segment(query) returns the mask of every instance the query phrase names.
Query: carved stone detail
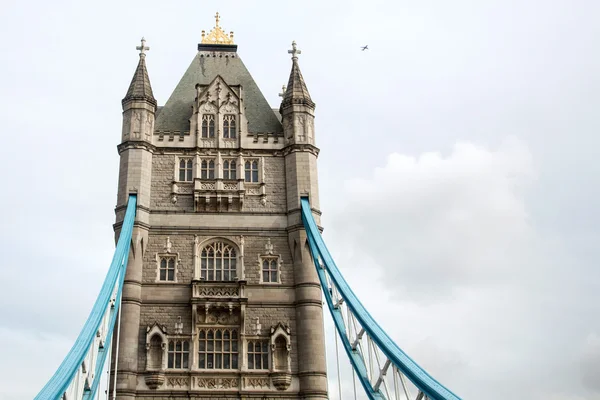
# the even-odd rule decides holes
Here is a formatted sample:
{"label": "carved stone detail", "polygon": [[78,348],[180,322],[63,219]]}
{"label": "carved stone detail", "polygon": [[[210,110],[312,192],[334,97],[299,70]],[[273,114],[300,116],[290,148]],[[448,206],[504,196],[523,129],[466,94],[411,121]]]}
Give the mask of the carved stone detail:
{"label": "carved stone detail", "polygon": [[236,183],[224,183],[223,187],[225,191],[226,190],[237,190],[238,188],[238,184]]}
{"label": "carved stone detail", "polygon": [[198,324],[225,325],[232,325],[239,324],[240,320],[240,316],[235,313],[230,313],[226,311],[209,311],[208,313],[200,312],[198,314]]}
{"label": "carved stone detail", "polygon": [[269,378],[247,377],[246,377],[244,382],[246,387],[259,388],[269,388],[270,386],[270,382]]}
{"label": "carved stone detail", "polygon": [[291,382],[291,374],[287,372],[281,372],[277,373],[273,373],[271,376],[273,384],[277,390],[281,390],[281,391],[285,390],[290,386]]}
{"label": "carved stone detail", "polygon": [[215,147],[216,145],[216,140],[212,138],[202,138],[200,142],[200,145],[203,147]]}
{"label": "carved stone detail", "polygon": [[200,286],[196,286],[195,297],[239,297],[239,287],[228,287]]}
{"label": "carved stone detail", "polygon": [[174,387],[185,387],[187,388],[189,384],[189,378],[185,377],[169,377],[167,380],[167,386]]}
{"label": "carved stone detail", "polygon": [[201,190],[215,190],[216,188],[216,183],[214,182],[201,182],[200,186]]}
{"label": "carved stone detail", "polygon": [[195,387],[199,389],[207,389],[211,390],[216,389],[237,389],[239,385],[239,378],[204,378],[196,377],[192,379],[195,381]]}
{"label": "carved stone detail", "polygon": [[155,390],[162,386],[163,385],[165,381],[165,377],[164,373],[160,372],[155,372],[153,373],[147,373],[145,376],[145,380],[146,384],[151,390]]}

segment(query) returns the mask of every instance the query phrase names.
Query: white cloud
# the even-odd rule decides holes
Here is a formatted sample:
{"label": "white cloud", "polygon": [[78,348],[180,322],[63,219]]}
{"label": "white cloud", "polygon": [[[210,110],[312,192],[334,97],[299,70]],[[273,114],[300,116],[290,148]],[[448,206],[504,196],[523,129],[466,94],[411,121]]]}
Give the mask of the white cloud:
{"label": "white cloud", "polygon": [[[546,398],[556,390],[572,384],[574,395],[583,391],[578,374],[573,374],[575,348],[571,345],[578,335],[575,327],[559,326],[564,319],[563,310],[571,313],[579,307],[571,300],[578,290],[576,286],[565,286],[562,298],[555,296],[556,288],[571,272],[563,267],[573,261],[560,245],[541,234],[529,216],[526,194],[537,178],[533,157],[525,143],[515,138],[507,138],[495,150],[465,142],[455,145],[451,154],[445,156],[437,152],[426,153],[417,157],[394,153],[388,157],[386,165],[375,169],[373,173],[346,182],[344,201],[325,224],[325,235],[339,266],[357,294],[388,333],[412,357],[438,380],[465,398],[505,399],[519,391],[533,399]],[[554,378],[543,393],[535,388],[554,373]],[[585,371],[596,371],[588,365]],[[491,395],[487,387],[495,388]],[[502,382],[511,382],[510,388]]]}

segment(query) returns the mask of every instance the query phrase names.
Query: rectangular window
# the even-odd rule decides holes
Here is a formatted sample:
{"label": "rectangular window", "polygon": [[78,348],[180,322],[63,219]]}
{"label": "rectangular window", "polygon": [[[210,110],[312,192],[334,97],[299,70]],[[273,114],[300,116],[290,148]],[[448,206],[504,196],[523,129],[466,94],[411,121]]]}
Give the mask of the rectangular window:
{"label": "rectangular window", "polygon": [[223,179],[228,180],[235,180],[236,178],[236,161],[234,160],[225,160],[223,163]]}
{"label": "rectangular window", "polygon": [[262,265],[262,277],[264,283],[278,283],[278,259],[274,258],[268,258],[263,260]]}
{"label": "rectangular window", "polygon": [[189,342],[184,340],[173,340],[169,342],[168,353],[168,368],[177,369],[185,369],[189,368]]}
{"label": "rectangular window", "polygon": [[175,264],[176,262],[175,257],[160,257],[159,274],[159,281],[175,281]]}
{"label": "rectangular window", "polygon": [[268,345],[267,341],[249,341],[248,344],[247,354],[248,362],[248,368],[258,370],[262,369],[265,370],[269,368],[268,363]]}
{"label": "rectangular window", "polygon": [[215,136],[215,118],[213,114],[204,114],[202,117],[202,129],[201,134],[202,138],[214,138]]}
{"label": "rectangular window", "polygon": [[191,182],[193,179],[193,161],[190,159],[181,159],[179,163],[179,181],[184,182]]}
{"label": "rectangular window", "polygon": [[201,369],[238,369],[238,334],[236,329],[204,329],[199,332],[199,354],[198,367]]}
{"label": "rectangular window", "polygon": [[258,165],[258,160],[247,160],[245,163],[245,181],[255,183],[259,182]]}
{"label": "rectangular window", "polygon": [[201,165],[201,179],[205,180],[210,179],[215,179],[215,164],[214,160],[202,160]]}
{"label": "rectangular window", "polygon": [[229,114],[225,115],[224,114],[223,127],[223,137],[226,138],[235,139],[236,137],[236,119],[235,115]]}

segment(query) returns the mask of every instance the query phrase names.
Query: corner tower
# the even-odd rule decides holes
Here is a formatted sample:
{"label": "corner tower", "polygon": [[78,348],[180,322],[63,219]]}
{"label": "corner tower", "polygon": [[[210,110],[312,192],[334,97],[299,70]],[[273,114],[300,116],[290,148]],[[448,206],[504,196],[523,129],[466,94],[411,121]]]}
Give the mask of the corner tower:
{"label": "corner tower", "polygon": [[124,102],[122,143],[118,147],[121,156],[116,231],[120,226],[127,196],[131,192],[138,193],[138,210],[124,289],[119,346],[116,365],[116,388],[117,398],[130,400],[168,397],[238,399],[327,399],[323,321],[320,285],[306,246],[306,236],[300,220],[300,196],[308,195],[318,215],[316,165],[317,149],[314,145],[314,106],[298,67],[296,43],[292,49],[293,63],[289,83],[279,111],[270,106],[239,57],[232,33],[224,32],[217,13],[215,26],[208,34],[203,31],[197,54],[163,107],[157,107],[146,71],[144,41],[140,47],[140,60]]}

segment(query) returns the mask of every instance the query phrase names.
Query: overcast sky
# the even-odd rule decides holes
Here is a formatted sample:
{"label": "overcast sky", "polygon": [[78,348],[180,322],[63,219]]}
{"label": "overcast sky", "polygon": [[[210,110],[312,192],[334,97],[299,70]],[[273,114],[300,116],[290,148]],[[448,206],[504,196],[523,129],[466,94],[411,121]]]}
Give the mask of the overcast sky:
{"label": "overcast sky", "polygon": [[[216,5],[198,1],[90,2],[58,0],[5,2],[0,13],[0,114],[3,154],[0,160],[4,188],[0,206],[4,213],[0,241],[3,258],[0,303],[0,397],[4,400],[31,399],[49,378],[71,346],[89,312],[108,267],[114,247],[112,228],[116,198],[122,100],[137,64],[136,46],[144,34],[151,49],[146,61],[155,97],[162,106],[195,55],[202,30],[213,28],[215,11],[221,12],[223,28],[234,31],[239,54],[270,103],[277,108],[282,84],[287,83],[291,63],[287,52],[293,39],[301,50],[300,66],[316,108],[316,139],[321,151],[319,161],[320,191],[326,242],[355,292],[396,342],[442,383],[465,399],[600,400],[600,187],[600,2],[592,0],[316,1],[227,1]],[[330,368],[334,368],[333,343],[328,341]],[[346,374],[344,391],[351,390]]]}

